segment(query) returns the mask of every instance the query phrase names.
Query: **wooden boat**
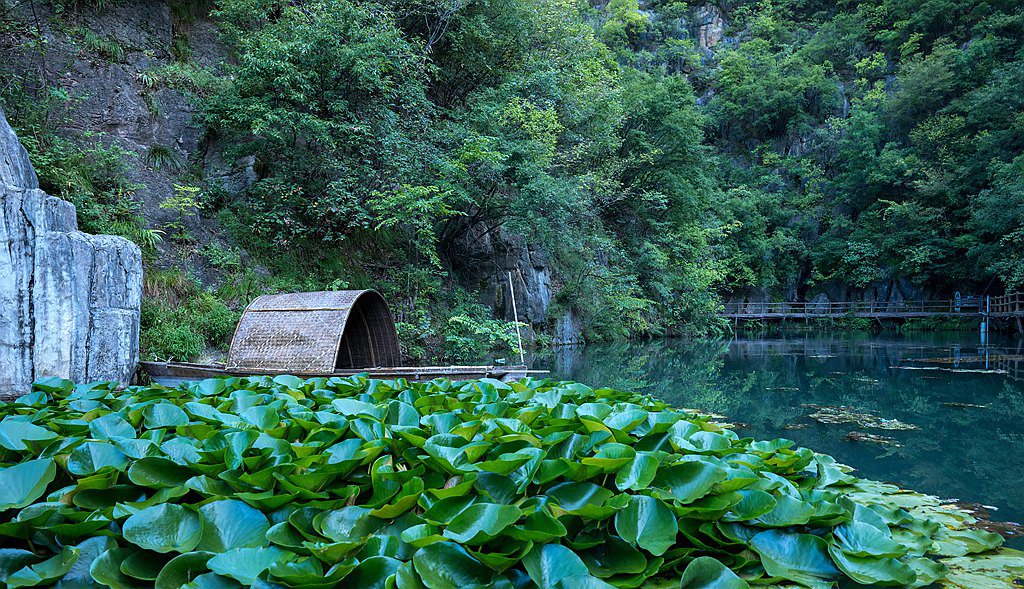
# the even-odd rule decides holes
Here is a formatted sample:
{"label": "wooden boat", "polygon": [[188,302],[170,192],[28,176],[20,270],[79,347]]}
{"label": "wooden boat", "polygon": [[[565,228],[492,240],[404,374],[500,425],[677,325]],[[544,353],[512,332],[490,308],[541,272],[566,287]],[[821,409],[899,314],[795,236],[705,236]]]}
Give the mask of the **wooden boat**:
{"label": "wooden boat", "polygon": [[361,369],[337,369],[329,374],[291,371],[246,369],[245,370],[229,369],[223,364],[202,364],[167,362],[140,362],[140,369],[154,382],[167,386],[174,386],[181,382],[223,377],[264,375],[271,376],[290,374],[304,378],[339,376],[344,377],[365,373],[373,378],[388,379],[404,378],[413,381],[423,381],[441,378],[460,380],[491,378],[508,382],[518,380],[532,374],[547,374],[545,370],[528,370],[525,365],[515,365],[503,366],[498,365],[377,367]]}
{"label": "wooden boat", "polygon": [[330,291],[265,295],[257,298],[245,309],[237,326],[224,364],[196,364],[172,362],[140,362],[141,370],[158,384],[173,385],[181,382],[221,377],[288,374],[304,378],[342,376],[366,373],[375,378],[422,381],[438,378],[457,380],[488,378],[510,381],[546,371],[530,371],[525,365],[503,366],[401,366],[401,356],[395,324],[385,301],[379,293],[371,290],[356,291]]}

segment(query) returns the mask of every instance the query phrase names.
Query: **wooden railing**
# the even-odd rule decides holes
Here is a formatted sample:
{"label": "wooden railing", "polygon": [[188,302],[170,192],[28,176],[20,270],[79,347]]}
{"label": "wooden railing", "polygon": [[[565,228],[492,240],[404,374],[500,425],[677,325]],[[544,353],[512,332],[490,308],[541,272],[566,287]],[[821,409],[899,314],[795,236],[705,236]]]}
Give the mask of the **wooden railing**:
{"label": "wooden railing", "polygon": [[[769,316],[839,316],[848,315],[871,316],[958,315],[977,315],[984,310],[984,298],[963,298],[958,305],[953,299],[941,300],[908,300],[884,302],[874,301],[848,302],[760,302],[724,303],[722,315],[746,317]],[[1014,303],[1007,302],[999,308],[1010,308],[1014,305],[1024,311],[1024,299],[1014,294],[1019,299]]]}
{"label": "wooden railing", "polygon": [[1024,315],[1024,296],[1020,292],[996,297],[991,297],[989,303],[989,313],[993,315],[1012,316],[1019,316]]}

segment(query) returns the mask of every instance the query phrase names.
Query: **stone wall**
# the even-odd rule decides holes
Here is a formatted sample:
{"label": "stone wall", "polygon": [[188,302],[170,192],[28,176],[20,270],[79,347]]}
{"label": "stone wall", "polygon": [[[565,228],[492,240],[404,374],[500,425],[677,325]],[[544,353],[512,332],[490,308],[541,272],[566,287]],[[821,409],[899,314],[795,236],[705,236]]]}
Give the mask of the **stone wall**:
{"label": "stone wall", "polygon": [[138,339],[142,282],[142,256],[138,247],[122,237],[89,235],[78,231],[74,205],[41,191],[27,154],[0,109],[0,395],[24,393],[35,378],[57,376],[77,381],[114,380],[127,384],[138,363]]}

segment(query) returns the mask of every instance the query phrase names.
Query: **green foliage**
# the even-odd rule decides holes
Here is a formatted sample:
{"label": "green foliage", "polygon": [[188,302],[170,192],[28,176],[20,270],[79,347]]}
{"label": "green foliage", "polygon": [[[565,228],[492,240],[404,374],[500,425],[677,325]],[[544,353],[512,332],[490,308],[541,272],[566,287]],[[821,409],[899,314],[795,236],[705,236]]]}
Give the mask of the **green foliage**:
{"label": "green foliage", "polygon": [[159,386],[115,389],[116,382],[81,385],[55,378],[39,380],[31,393],[0,407],[0,581],[11,587],[52,585],[282,587],[566,587],[679,586],[692,588],[800,585],[812,587],[854,583],[925,587],[945,577],[950,570],[937,559],[989,552],[988,559],[1003,540],[997,534],[968,529],[969,515],[892,486],[858,479],[831,458],[781,439],[765,441],[742,438],[703,415],[677,410],[643,395],[535,379],[508,384],[493,380],[415,383],[339,377],[304,380],[284,375],[205,380],[171,389]]}
{"label": "green foliage", "polygon": [[142,304],[140,342],[143,357],[152,360],[192,361],[210,353],[222,353],[226,350],[241,313],[232,310],[220,299],[203,289],[192,279],[177,271],[166,271],[150,268],[145,275],[145,296]]}
{"label": "green foliage", "polygon": [[[115,62],[122,62],[125,57],[125,50],[121,43],[115,38],[111,36],[100,36],[90,29],[83,27],[72,29],[72,35],[77,39],[84,51],[94,54],[108,61]],[[98,5],[97,10],[102,9]]]}
{"label": "green foliage", "polygon": [[[707,331],[714,318],[714,286],[721,279],[707,243],[712,232],[706,208],[713,185],[693,90],[683,76],[649,75],[620,67],[575,2],[551,2],[536,7],[513,0],[448,7],[391,3],[381,5],[335,0],[290,4],[267,0],[231,0],[218,3],[217,19],[239,62],[228,70],[234,81],[204,101],[207,122],[234,143],[233,157],[251,157],[260,178],[239,203],[226,203],[242,246],[256,248],[258,261],[276,257],[287,246],[306,275],[329,267],[336,280],[382,288],[397,304],[405,343],[415,356],[447,340],[455,356],[474,355],[501,342],[508,328],[479,312],[459,312],[462,287],[448,285],[448,276],[475,276],[479,268],[464,249],[484,240],[521,235],[523,244],[539,244],[571,287],[560,295],[560,305],[586,317],[590,338],[662,333],[670,329]],[[615,17],[636,41],[647,19],[629,2],[614,6]],[[350,259],[339,267],[322,245],[345,240]],[[478,331],[485,341],[481,349],[467,350],[468,337]],[[288,282],[330,281],[329,276]]]}

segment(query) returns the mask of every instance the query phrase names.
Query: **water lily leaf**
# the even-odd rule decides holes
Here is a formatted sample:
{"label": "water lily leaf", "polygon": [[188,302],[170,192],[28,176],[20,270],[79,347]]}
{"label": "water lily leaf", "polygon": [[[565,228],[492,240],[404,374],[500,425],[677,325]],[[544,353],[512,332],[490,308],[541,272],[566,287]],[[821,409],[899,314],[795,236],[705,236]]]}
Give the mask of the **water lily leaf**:
{"label": "water lily leaf", "polygon": [[121,416],[116,413],[110,413],[92,420],[89,425],[90,432],[93,438],[100,440],[108,440],[119,437],[126,438],[136,438],[136,429]]}
{"label": "water lily leaf", "polygon": [[646,557],[638,550],[621,539],[615,536],[608,536],[605,541],[578,554],[586,565],[591,575],[603,578],[625,574],[638,574],[644,572],[648,564]]}
{"label": "water lily leaf", "polygon": [[401,564],[398,559],[382,556],[374,556],[363,560],[359,564],[351,574],[347,581],[350,586],[369,589],[385,589],[388,585],[388,581],[396,575]]}
{"label": "water lily leaf", "polygon": [[514,506],[485,503],[477,503],[470,506],[453,518],[443,533],[444,536],[462,544],[471,545],[479,545],[497,536],[521,517],[522,513],[519,508]]}
{"label": "water lily leaf", "polygon": [[961,556],[984,552],[999,547],[1003,542],[1003,538],[999,535],[988,531],[964,529],[960,530],[941,530],[937,536],[934,551],[941,556]]}
{"label": "water lily leaf", "polygon": [[186,412],[178,406],[168,402],[161,402],[148,405],[143,409],[143,423],[145,428],[150,429],[167,428],[185,426],[189,424],[189,418]]}
{"label": "water lily leaf", "polygon": [[703,556],[695,559],[688,564],[681,578],[680,589],[749,589],[748,583],[739,577],[719,561],[711,557]]}
{"label": "water lily leaf", "polygon": [[855,521],[851,521],[837,527],[833,533],[841,544],[842,551],[847,554],[855,556],[872,556],[899,557],[904,555],[908,552],[905,547],[894,541],[888,532],[888,526],[884,532],[871,525]]}
{"label": "water lily leaf", "polygon": [[90,574],[95,581],[112,589],[141,589],[145,586],[144,582],[130,577],[121,572],[120,564],[135,551],[129,549],[113,547],[100,554],[92,563],[90,567]]}
{"label": "water lily leaf", "polygon": [[831,586],[826,580],[837,577],[838,571],[829,556],[826,542],[818,537],[810,534],[790,533],[777,530],[768,530],[758,534],[751,539],[750,546],[761,557],[761,561],[768,575],[787,579],[814,588]]}
{"label": "water lily leaf", "polygon": [[226,388],[226,383],[223,379],[212,378],[201,381],[192,387],[192,390],[202,396],[215,396],[224,392]]}
{"label": "water lily leaf", "polygon": [[155,581],[163,567],[167,564],[173,555],[167,554],[161,554],[146,550],[140,550],[127,557],[121,564],[121,572],[136,579],[140,579],[150,581]]}
{"label": "water lily leaf", "polygon": [[209,503],[198,509],[202,525],[202,535],[197,548],[202,551],[223,552],[238,548],[256,548],[268,546],[269,542],[265,536],[271,525],[266,516],[261,512],[241,501],[235,500],[223,500]]}
{"label": "water lily leaf", "polygon": [[236,548],[213,556],[207,563],[208,568],[219,575],[232,578],[245,585],[250,585],[255,582],[260,575],[276,563],[285,562],[294,558],[294,554],[276,547],[268,547],[264,548]]}
{"label": "water lily leaf", "polygon": [[776,505],[772,510],[758,517],[757,521],[765,526],[776,527],[785,527],[807,523],[815,514],[815,508],[810,502],[787,495],[775,496]]}
{"label": "water lily leaf", "polygon": [[129,480],[134,484],[144,487],[159,488],[183,486],[195,474],[193,470],[180,465],[169,459],[158,457],[147,457],[138,460],[131,464],[127,471]]}
{"label": "water lily leaf", "polygon": [[52,459],[38,459],[20,463],[0,470],[0,512],[13,508],[22,508],[34,502],[45,493],[47,486],[56,478],[56,465]]}
{"label": "water lily leaf", "polygon": [[543,544],[534,546],[532,550],[523,558],[523,564],[534,583],[541,589],[552,589],[559,583],[569,577],[589,576],[589,570],[584,562],[570,549],[559,544]]}
{"label": "water lily leaf", "polygon": [[208,573],[197,576],[193,581],[182,586],[181,589],[241,589],[242,585],[233,580],[214,573]]}
{"label": "water lily leaf", "polygon": [[104,468],[111,468],[122,471],[127,467],[130,461],[128,457],[110,442],[85,442],[74,449],[68,457],[67,468],[71,474],[79,476],[91,475]]}
{"label": "water lily leaf", "polygon": [[208,552],[189,552],[175,557],[162,568],[154,584],[154,589],[176,589],[188,584],[201,575],[210,571],[206,564],[215,554]]}
{"label": "water lily leaf", "polygon": [[180,505],[165,503],[147,508],[129,517],[123,525],[123,533],[126,540],[144,549],[161,553],[176,552],[190,552],[199,544],[202,533],[200,519],[194,510]]}
{"label": "water lily leaf", "polygon": [[60,553],[42,562],[25,567],[8,575],[5,580],[7,587],[11,589],[16,589],[22,587],[29,587],[51,583],[55,580],[63,577],[75,563],[79,556],[79,550],[74,547],[64,547]]}
{"label": "water lily leaf", "polygon": [[[946,578],[950,571],[949,567],[942,563],[923,557],[911,558],[904,561],[916,574],[916,579],[911,588],[926,587],[941,579]],[[1022,570],[1024,572],[1024,559],[1021,559]]]}
{"label": "water lily leaf", "polygon": [[917,577],[916,572],[909,566],[893,558],[877,558],[851,555],[846,553],[836,545],[828,547],[834,563],[848,576],[859,583],[867,585],[873,584],[903,586],[913,584]]}
{"label": "water lily leaf", "polygon": [[[658,459],[652,452],[638,452],[632,461],[617,472],[616,479],[616,487],[621,490],[635,490],[648,487],[655,477],[659,463]],[[643,412],[645,416],[646,421],[646,412]]]}
{"label": "water lily leaf", "polygon": [[614,521],[616,531],[620,537],[631,545],[638,546],[657,556],[663,554],[675,543],[678,527],[674,512],[662,501],[653,497],[642,495],[636,495],[631,497],[626,507],[616,513]]}
{"label": "water lily leaf", "polygon": [[463,589],[489,586],[493,578],[493,572],[475,559],[462,547],[452,542],[438,542],[417,550],[413,557],[414,568],[423,584],[429,589]]}
{"label": "water lily leaf", "polygon": [[23,451],[28,449],[26,442],[39,442],[51,440],[57,437],[56,433],[38,425],[12,417],[5,417],[0,423],[0,447],[16,451]]}
{"label": "water lily leaf", "polygon": [[[75,547],[78,552],[78,557],[75,561],[54,586],[55,589],[83,589],[96,587],[96,583],[90,572],[91,565],[102,553],[117,546],[111,538],[104,536],[91,537],[79,543]],[[0,582],[4,581],[2,575],[2,565],[0,565]]]}
{"label": "water lily leaf", "polygon": [[681,503],[686,504],[701,498],[708,494],[716,483],[724,480],[729,475],[725,469],[702,461],[688,461],[661,468],[654,481],[655,486],[665,488],[669,491],[672,497]]}
{"label": "water lily leaf", "polygon": [[753,489],[746,489],[738,491],[744,498],[729,511],[722,519],[728,521],[746,521],[761,517],[775,509],[777,502],[773,496],[764,491]]}

